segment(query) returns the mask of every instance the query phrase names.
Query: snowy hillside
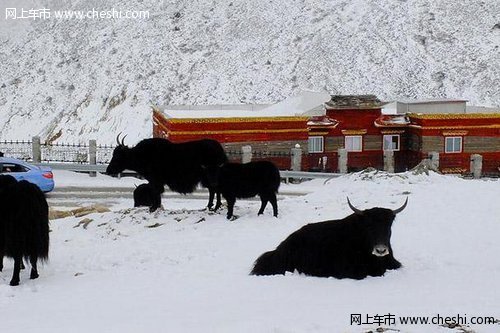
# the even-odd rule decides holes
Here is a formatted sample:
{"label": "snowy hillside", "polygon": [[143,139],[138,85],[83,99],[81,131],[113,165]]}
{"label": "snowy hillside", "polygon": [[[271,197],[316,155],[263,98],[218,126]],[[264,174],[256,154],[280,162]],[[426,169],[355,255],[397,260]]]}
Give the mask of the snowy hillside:
{"label": "snowy hillside", "polygon": [[[373,93],[383,99],[443,97],[464,98],[477,105],[500,105],[499,79],[500,75],[500,1],[406,0],[370,1],[268,0],[245,1],[237,0],[154,1],[98,0],[0,0],[0,139],[26,139],[38,134],[45,140],[57,138],[65,142],[77,142],[95,138],[110,144],[118,131],[128,132],[130,141],[151,135],[150,104],[273,103],[290,96],[302,89],[322,90],[338,94]],[[110,10],[148,10],[150,19],[72,19],[5,20],[4,9],[9,8],[48,8],[52,10]]]}
{"label": "snowy hillside", "polygon": [[[283,185],[281,191],[302,189],[313,193],[298,197],[279,195],[279,218],[273,218],[269,207],[263,216],[257,217],[258,201],[237,200],[235,212],[240,218],[229,223],[223,211],[214,215],[202,210],[206,200],[178,199],[163,200],[165,209],[152,214],[141,208],[132,208],[132,199],[123,199],[111,206],[111,212],[52,220],[50,262],[40,267],[40,279],[29,280],[27,271],[22,271],[20,287],[8,286],[12,270],[12,260],[6,260],[4,270],[0,275],[0,307],[2,332],[48,332],[253,332],[315,332],[488,333],[499,333],[500,323],[485,325],[464,324],[453,328],[434,325],[371,324],[351,325],[351,314],[370,315],[463,317],[490,316],[499,319],[500,280],[499,241],[500,227],[499,180],[464,180],[455,176],[402,174],[391,175],[381,172],[361,172],[326,181],[318,180],[296,185]],[[395,256],[405,267],[387,273],[382,277],[370,277],[360,281],[319,278],[295,274],[261,277],[248,275],[254,260],[263,252],[274,249],[286,236],[306,223],[343,217],[351,213],[346,201],[347,196],[361,209],[377,206],[396,208],[408,197],[410,203],[398,216],[392,228],[392,245]],[[114,186],[127,182],[104,176],[96,178],[56,171],[55,175],[59,188],[80,183],[85,185]],[[57,199],[49,194],[49,203],[56,208]]]}

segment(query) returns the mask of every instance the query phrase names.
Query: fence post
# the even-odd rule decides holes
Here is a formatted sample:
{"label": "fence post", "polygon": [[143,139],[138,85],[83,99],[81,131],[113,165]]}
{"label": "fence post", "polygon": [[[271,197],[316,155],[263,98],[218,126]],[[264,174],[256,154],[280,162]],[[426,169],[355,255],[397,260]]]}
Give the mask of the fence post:
{"label": "fence post", "polygon": [[481,177],[482,171],[483,158],[482,155],[477,154],[473,154],[470,158],[470,170],[473,174],[473,177],[477,179]]}
{"label": "fence post", "polygon": [[343,148],[339,148],[338,151],[338,172],[341,173],[347,173],[348,167],[347,169],[348,159],[348,155],[347,150]]}
{"label": "fence post", "polygon": [[437,152],[430,152],[430,163],[432,170],[437,171],[439,171],[439,167],[440,163],[439,159],[439,153]]}
{"label": "fence post", "polygon": [[41,142],[40,137],[36,136],[35,136],[33,137],[32,138],[32,148],[33,162],[36,163],[41,163]]}
{"label": "fence post", "polygon": [[249,145],[244,145],[246,146],[242,146],[242,161],[243,165],[245,163],[251,162],[252,158],[252,147]]}
{"label": "fence post", "polygon": [[296,144],[294,148],[291,149],[291,170],[294,171],[301,171],[302,151],[301,146],[298,144]]}
{"label": "fence post", "polygon": [[[98,164],[97,163],[97,147],[96,140],[89,140],[89,164],[94,165]],[[89,173],[90,177],[96,177],[97,172],[93,171]]]}
{"label": "fence post", "polygon": [[394,173],[394,151],[390,150],[384,150],[383,153],[384,167],[384,171],[391,173]]}

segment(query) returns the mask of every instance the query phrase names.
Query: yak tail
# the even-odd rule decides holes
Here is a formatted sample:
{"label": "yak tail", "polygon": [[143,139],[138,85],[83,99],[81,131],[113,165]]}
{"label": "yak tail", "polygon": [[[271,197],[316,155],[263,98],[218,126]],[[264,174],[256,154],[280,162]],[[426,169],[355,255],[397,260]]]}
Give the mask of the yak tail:
{"label": "yak tail", "polygon": [[275,180],[272,182],[275,186],[273,190],[274,190],[274,193],[278,193],[281,182],[281,176],[279,170],[280,169],[275,168],[275,172],[274,177]]}
{"label": "yak tail", "polygon": [[34,185],[30,184],[29,191],[27,188],[27,192],[31,192],[32,210],[29,221],[30,237],[30,243],[27,250],[26,257],[30,255],[35,255],[40,261],[47,261],[49,254],[49,242],[50,244],[49,235],[50,231],[49,222],[49,209],[47,201],[43,192],[42,192]]}
{"label": "yak tail", "polygon": [[285,270],[286,271],[284,258],[281,258],[280,253],[276,251],[270,251],[263,254],[256,260],[253,268],[250,274],[253,275],[270,275],[285,274]]}
{"label": "yak tail", "polygon": [[38,248],[38,258],[44,261],[48,261],[49,251],[49,245],[50,241],[49,236],[50,231],[49,222],[49,207],[45,196],[43,192],[39,191],[35,191],[37,196],[36,204],[38,209],[39,227],[40,228],[38,234],[39,239],[36,241]]}
{"label": "yak tail", "polygon": [[41,220],[41,227],[42,231],[40,235],[41,237],[39,245],[40,246],[38,256],[38,258],[42,260],[43,261],[48,261],[50,241],[49,236],[50,231],[49,228],[49,220],[47,215],[47,217],[43,216],[45,217]]}

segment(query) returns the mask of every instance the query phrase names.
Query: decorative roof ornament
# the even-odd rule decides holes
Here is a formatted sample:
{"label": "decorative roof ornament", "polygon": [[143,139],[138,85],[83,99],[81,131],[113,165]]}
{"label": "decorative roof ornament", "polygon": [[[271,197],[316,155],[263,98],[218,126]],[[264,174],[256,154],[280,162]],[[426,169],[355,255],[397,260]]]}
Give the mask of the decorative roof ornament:
{"label": "decorative roof ornament", "polygon": [[377,127],[405,127],[411,124],[407,116],[405,115],[395,114],[397,115],[383,115],[379,117],[379,118],[375,120],[374,125]]}
{"label": "decorative roof ornament", "polygon": [[338,125],[338,121],[327,116],[313,116],[307,121],[307,126],[313,127],[317,127],[334,128]]}
{"label": "decorative roof ornament", "polygon": [[325,102],[326,109],[367,109],[380,108],[387,103],[382,102],[374,95],[332,95],[330,101]]}

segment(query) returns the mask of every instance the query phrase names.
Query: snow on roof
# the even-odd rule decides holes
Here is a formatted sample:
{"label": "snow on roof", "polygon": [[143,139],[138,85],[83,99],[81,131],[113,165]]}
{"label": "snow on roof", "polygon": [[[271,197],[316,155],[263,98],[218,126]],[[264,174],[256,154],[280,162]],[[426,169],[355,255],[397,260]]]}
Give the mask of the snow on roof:
{"label": "snow on roof", "polygon": [[308,122],[307,123],[308,126],[332,126],[334,127],[338,125],[338,121],[334,119],[328,118],[330,117],[319,115],[321,116],[312,116]]}
{"label": "snow on roof", "polygon": [[500,113],[500,107],[492,107],[474,106],[467,106],[466,109],[466,113],[470,114],[473,113],[482,113],[489,114]]}
{"label": "snow on roof", "polygon": [[220,105],[170,105],[163,107],[158,107],[156,108],[169,118],[214,118],[237,117],[257,117],[262,116],[261,110],[269,106],[270,105],[246,104],[223,105],[219,104]]}
{"label": "snow on roof", "polygon": [[382,107],[382,114],[386,114],[388,115],[393,114],[397,114],[397,102],[391,102],[389,103],[388,103]]}
{"label": "snow on roof", "polygon": [[375,126],[380,127],[400,127],[408,125],[411,122],[405,117],[407,116],[403,115],[385,114],[375,120]]}
{"label": "snow on roof", "polygon": [[325,101],[329,100],[330,95],[326,93],[309,91],[301,91],[300,93],[275,104],[271,105],[252,105],[248,104],[234,105],[218,105],[186,106],[175,106],[157,107],[167,118],[221,118],[244,117],[275,117],[302,116],[309,111],[323,105]]}
{"label": "snow on roof", "polygon": [[409,104],[429,104],[450,103],[466,103],[467,101],[468,100],[458,99],[450,99],[444,98],[442,99],[430,99],[410,100],[405,100],[403,99],[395,101],[398,103]]}
{"label": "snow on roof", "polygon": [[321,110],[320,114],[324,114],[324,108],[323,106],[326,101],[330,100],[331,97],[329,93],[323,92],[318,92],[306,90],[302,90],[301,92],[294,96],[290,97],[263,110],[264,113],[275,113],[292,116],[297,115],[305,115],[313,111]]}

